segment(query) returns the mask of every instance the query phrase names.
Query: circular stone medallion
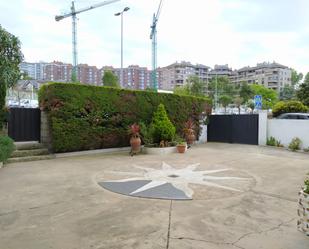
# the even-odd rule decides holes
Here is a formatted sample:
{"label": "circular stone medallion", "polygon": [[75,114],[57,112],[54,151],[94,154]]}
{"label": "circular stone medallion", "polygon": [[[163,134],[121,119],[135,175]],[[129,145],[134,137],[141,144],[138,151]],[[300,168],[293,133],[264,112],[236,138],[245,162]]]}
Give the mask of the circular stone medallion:
{"label": "circular stone medallion", "polygon": [[181,169],[174,168],[162,161],[162,168],[158,169],[134,166],[143,171],[134,173],[130,172],[112,172],[115,174],[125,174],[132,175],[135,177],[124,179],[98,182],[99,185],[105,189],[117,193],[134,197],[150,198],[176,200],[191,200],[194,193],[193,189],[189,185],[193,184],[204,188],[209,186],[213,189],[219,189],[225,191],[242,193],[241,192],[248,189],[252,183],[253,178],[235,177],[221,174],[234,170],[230,169],[221,169],[197,171],[195,170],[200,164],[193,164]]}

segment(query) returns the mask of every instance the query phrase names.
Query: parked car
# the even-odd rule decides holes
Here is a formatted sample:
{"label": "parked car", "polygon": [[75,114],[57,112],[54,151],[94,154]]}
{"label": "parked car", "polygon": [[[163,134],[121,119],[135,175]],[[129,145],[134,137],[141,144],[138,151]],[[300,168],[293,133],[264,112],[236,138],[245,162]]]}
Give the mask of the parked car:
{"label": "parked car", "polygon": [[294,119],[309,120],[309,113],[285,113],[280,115],[276,118],[279,119]]}

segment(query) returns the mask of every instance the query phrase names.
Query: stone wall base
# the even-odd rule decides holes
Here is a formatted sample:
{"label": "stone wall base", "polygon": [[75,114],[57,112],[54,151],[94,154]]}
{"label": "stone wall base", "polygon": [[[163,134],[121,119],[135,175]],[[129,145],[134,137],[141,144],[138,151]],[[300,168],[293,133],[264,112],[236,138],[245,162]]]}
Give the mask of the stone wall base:
{"label": "stone wall base", "polygon": [[308,236],[309,236],[309,194],[304,193],[302,189],[299,193],[299,201],[298,214],[299,218],[297,224],[299,232],[300,231],[304,233]]}

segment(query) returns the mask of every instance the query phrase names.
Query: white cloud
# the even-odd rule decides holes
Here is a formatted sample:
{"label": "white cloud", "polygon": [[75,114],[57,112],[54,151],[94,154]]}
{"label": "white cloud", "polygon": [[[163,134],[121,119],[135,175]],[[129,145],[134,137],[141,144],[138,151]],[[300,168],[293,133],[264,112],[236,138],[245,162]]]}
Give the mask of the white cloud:
{"label": "white cloud", "polygon": [[[170,0],[165,0],[158,25],[158,66],[165,66],[177,60],[185,60],[210,66],[227,63],[234,68],[250,65],[254,65],[258,62],[274,60],[304,72],[309,71],[309,46],[307,42],[309,36],[308,15],[304,15],[305,10],[309,8],[309,2],[305,0],[297,0],[293,1],[283,0],[268,1],[264,0],[194,0],[190,1]],[[80,14],[78,22],[78,62],[98,66],[109,65],[120,66],[120,17],[115,17],[114,13],[121,11],[125,6],[129,6],[130,10],[124,14],[124,65],[136,64],[151,67],[151,42],[149,38],[152,15],[157,9],[160,0],[122,0],[122,1]],[[8,2],[0,2],[1,15],[0,22],[3,27],[20,38],[22,42],[22,47],[26,61],[50,61],[57,60],[71,63],[71,17],[58,22],[54,20],[55,15],[69,11],[71,0],[16,0]],[[102,1],[76,0],[77,9]]]}

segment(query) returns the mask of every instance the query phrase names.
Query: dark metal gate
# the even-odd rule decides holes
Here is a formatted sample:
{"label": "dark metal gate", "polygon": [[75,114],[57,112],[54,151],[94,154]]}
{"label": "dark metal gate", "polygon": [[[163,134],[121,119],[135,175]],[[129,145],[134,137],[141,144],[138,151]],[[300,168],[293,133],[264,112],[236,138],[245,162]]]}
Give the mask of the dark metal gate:
{"label": "dark metal gate", "polygon": [[241,144],[247,144],[258,145],[258,132],[259,124],[258,122],[259,118],[257,114],[246,114],[242,115],[211,115],[209,124],[207,130],[207,137],[208,141],[213,142],[238,143]]}
{"label": "dark metal gate", "polygon": [[15,141],[40,141],[40,126],[41,120],[40,113],[40,109],[36,108],[37,109],[29,108],[10,108],[10,111],[8,123],[8,135]]}

